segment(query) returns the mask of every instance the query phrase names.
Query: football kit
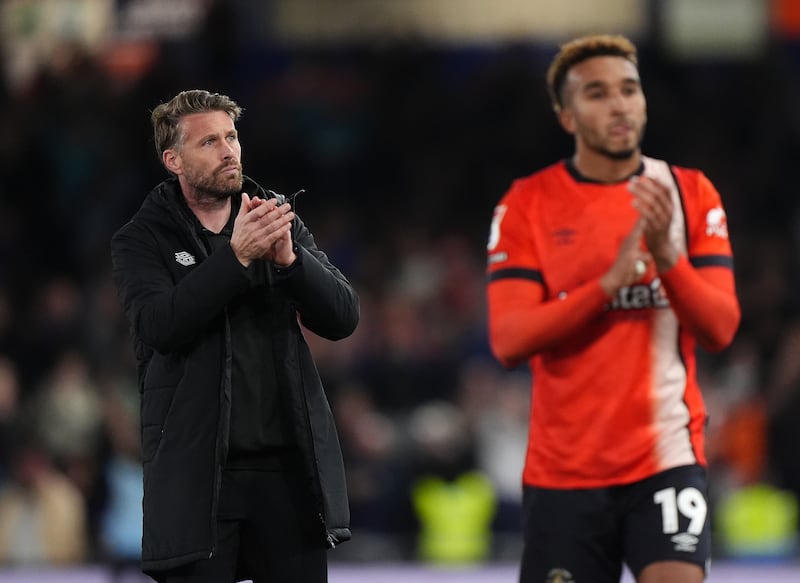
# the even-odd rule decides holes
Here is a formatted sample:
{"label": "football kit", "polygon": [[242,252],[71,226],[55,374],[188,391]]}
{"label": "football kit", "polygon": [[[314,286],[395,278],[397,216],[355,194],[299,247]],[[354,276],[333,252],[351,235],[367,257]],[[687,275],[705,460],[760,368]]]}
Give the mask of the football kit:
{"label": "football kit", "polygon": [[[548,488],[595,488],[632,483],[671,468],[695,464],[704,465],[703,440],[706,412],[696,378],[695,349],[699,331],[725,331],[739,317],[733,277],[733,261],[724,208],[715,187],[700,171],[671,165],[645,156],[639,172],[670,186],[674,208],[669,237],[680,253],[677,264],[659,275],[652,261],[642,279],[609,298],[598,282],[614,261],[621,245],[639,218],[626,182],[600,183],[584,178],[565,160],[515,182],[494,210],[488,245],[487,289],[491,345],[509,367],[528,360],[533,378],[529,439],[523,480],[526,485]],[[721,348],[714,345],[715,333],[708,333],[710,349]]]}

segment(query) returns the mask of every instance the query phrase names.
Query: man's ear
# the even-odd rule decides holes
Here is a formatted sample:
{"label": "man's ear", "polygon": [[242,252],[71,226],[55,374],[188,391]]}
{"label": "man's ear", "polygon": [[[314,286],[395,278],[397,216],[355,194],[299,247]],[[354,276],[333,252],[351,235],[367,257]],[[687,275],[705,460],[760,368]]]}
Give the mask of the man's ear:
{"label": "man's ear", "polygon": [[167,149],[162,154],[162,161],[167,170],[177,175],[182,173],[182,161],[178,153],[172,149]]}
{"label": "man's ear", "polygon": [[557,111],[557,116],[558,120],[562,127],[566,132],[570,134],[574,134],[576,130],[573,116],[571,112],[568,108],[562,107]]}

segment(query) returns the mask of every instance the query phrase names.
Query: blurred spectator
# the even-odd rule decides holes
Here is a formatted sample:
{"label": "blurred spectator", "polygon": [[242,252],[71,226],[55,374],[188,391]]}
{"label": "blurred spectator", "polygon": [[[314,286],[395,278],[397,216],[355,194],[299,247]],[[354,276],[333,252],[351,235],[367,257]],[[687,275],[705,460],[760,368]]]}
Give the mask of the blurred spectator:
{"label": "blurred spectator", "polygon": [[139,432],[139,416],[138,395],[135,383],[132,379],[127,383],[123,377],[112,380],[106,388],[103,404],[104,427],[109,438],[111,452],[106,459],[104,476],[107,491],[99,529],[99,537],[102,555],[119,564],[138,562],[141,557],[143,477],[141,463],[141,446]]}
{"label": "blurred spectator", "polygon": [[26,406],[34,434],[44,451],[56,466],[75,486],[83,498],[89,535],[94,543],[99,515],[101,509],[102,461],[101,454],[104,440],[101,395],[85,355],[77,349],[70,349],[61,354],[34,394],[28,401]]}
{"label": "blurred spectator", "polygon": [[83,497],[77,488],[54,468],[46,451],[31,440],[23,438],[14,452],[11,479],[0,492],[0,563],[18,565],[32,564],[53,565],[83,562],[90,556]]}
{"label": "blurred spectator", "polygon": [[44,379],[44,375],[56,364],[56,360],[67,350],[75,351],[74,358],[81,358],[82,343],[84,339],[82,332],[84,315],[82,291],[75,280],[69,276],[48,274],[30,293],[28,309],[21,313],[19,339],[21,346],[18,365],[26,387],[32,388],[38,386]]}
{"label": "blurred spectator", "polygon": [[471,432],[475,435],[476,465],[491,481],[497,498],[497,507],[492,526],[495,536],[495,552],[497,556],[510,558],[521,549],[521,521],[522,511],[521,478],[527,445],[528,421],[530,406],[530,374],[524,370],[505,371],[487,358],[474,358],[465,362],[462,368],[460,385],[456,402],[464,414]]}
{"label": "blurred spectator", "polygon": [[0,354],[0,486],[8,478],[16,420],[19,413],[18,403],[19,397],[19,381],[15,365],[7,356]]}
{"label": "blurred spectator", "polygon": [[[102,413],[100,395],[84,355],[77,350],[70,350],[62,354],[40,388],[32,403],[35,429],[43,445],[56,462],[64,466],[69,475],[87,460],[91,460],[99,453],[102,434]],[[77,479],[77,483],[83,483],[83,479]]]}
{"label": "blurred spectator", "polygon": [[781,342],[768,371],[768,389],[765,395],[765,404],[768,416],[768,441],[771,477],[775,484],[793,494],[796,500],[800,500],[800,456],[796,445],[800,442],[800,322],[794,320],[784,323]]}
{"label": "blurred spectator", "polygon": [[715,520],[715,527],[720,539],[721,554],[727,558],[767,562],[792,561],[797,552],[798,506],[797,499],[789,493],[764,483],[757,483],[739,489],[731,493],[718,503]]}
{"label": "blurred spectator", "polygon": [[451,403],[432,401],[417,408],[412,414],[409,425],[410,434],[418,449],[416,458],[419,464],[417,475],[411,486],[411,499],[419,523],[418,540],[418,558],[435,564],[467,564],[490,559],[492,547],[491,525],[496,503],[495,494],[491,481],[476,468],[473,439],[462,412]]}
{"label": "blurred spectator", "polygon": [[340,387],[332,404],[336,417],[346,468],[347,487],[350,506],[352,527],[363,543],[358,545],[358,551],[352,559],[362,561],[379,559],[386,560],[400,560],[405,558],[402,546],[397,544],[397,537],[403,534],[405,523],[402,511],[396,501],[404,497],[408,479],[404,474],[403,454],[404,444],[398,422],[377,409],[369,394],[363,387],[354,384]]}

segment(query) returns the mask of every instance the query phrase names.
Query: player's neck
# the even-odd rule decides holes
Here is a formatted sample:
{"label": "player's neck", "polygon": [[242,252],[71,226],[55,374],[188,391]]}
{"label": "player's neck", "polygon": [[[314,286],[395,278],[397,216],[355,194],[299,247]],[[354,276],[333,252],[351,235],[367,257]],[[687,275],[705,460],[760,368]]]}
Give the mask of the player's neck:
{"label": "player's neck", "polygon": [[639,170],[642,163],[641,152],[637,150],[630,158],[615,159],[601,153],[584,149],[576,151],[572,159],[573,166],[579,173],[587,178],[597,182],[612,183],[625,180]]}

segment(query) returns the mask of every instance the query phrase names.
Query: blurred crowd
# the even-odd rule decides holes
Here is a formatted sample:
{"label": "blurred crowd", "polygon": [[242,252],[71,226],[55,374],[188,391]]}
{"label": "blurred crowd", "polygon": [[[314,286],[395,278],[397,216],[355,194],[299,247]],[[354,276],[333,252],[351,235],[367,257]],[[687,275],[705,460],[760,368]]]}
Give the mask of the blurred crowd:
{"label": "blurred crowd", "polygon": [[[345,452],[355,538],[331,558],[453,561],[515,558],[519,550],[520,475],[526,441],[530,378],[526,369],[503,370],[491,359],[486,336],[484,293],[485,242],[493,206],[512,180],[568,155],[572,147],[549,109],[543,75],[556,46],[534,44],[442,48],[414,38],[376,44],[289,50],[262,40],[242,40],[235,20],[214,12],[192,37],[172,41],[135,43],[97,54],[67,43],[22,86],[0,85],[0,449],[0,564],[136,561],[141,536],[138,395],[128,332],[111,282],[108,244],[111,234],[131,216],[149,190],[166,176],[154,153],[148,111],[184,88],[203,88],[228,94],[246,109],[239,126],[245,173],[268,188],[287,193],[305,188],[296,208],[334,263],[353,281],[361,296],[363,321],[352,338],[334,344],[308,335],[334,410]],[[714,507],[723,551],[788,556],[796,554],[797,500],[800,492],[800,322],[797,297],[800,206],[793,177],[800,144],[800,47],[776,41],[759,61],[684,63],[671,61],[654,45],[640,43],[642,72],[650,117],[644,152],[705,171],[720,190],[728,211],[744,320],[733,347],[720,355],[701,355],[699,367],[710,414],[708,441]],[[753,517],[783,517],[780,528]]]}

